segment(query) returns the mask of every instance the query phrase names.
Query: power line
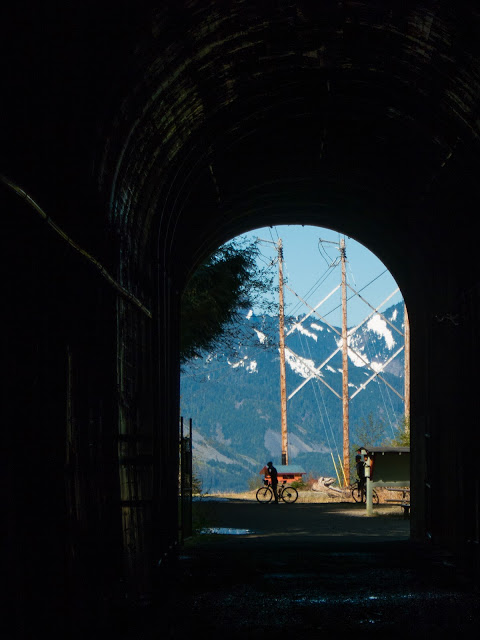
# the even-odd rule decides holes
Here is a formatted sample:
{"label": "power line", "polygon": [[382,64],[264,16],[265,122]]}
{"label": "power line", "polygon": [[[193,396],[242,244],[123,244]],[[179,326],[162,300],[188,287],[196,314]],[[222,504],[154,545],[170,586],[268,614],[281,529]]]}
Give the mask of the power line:
{"label": "power line", "polygon": [[[356,293],[355,293],[348,298],[347,301],[348,302],[353,298],[359,293],[363,291],[379,278],[383,275],[388,271],[386,268],[385,270],[368,283],[363,287]],[[325,316],[329,315],[341,307],[341,303],[340,305],[338,305],[327,313],[326,312]]]}
{"label": "power line", "polygon": [[[334,450],[330,443],[330,438],[329,438],[324,419],[321,411],[316,392],[316,386],[317,386],[321,394],[324,411],[326,417],[330,428],[332,438],[337,456],[339,455],[337,443],[334,434],[330,419],[328,415],[328,411],[326,406],[322,387],[321,386],[319,380],[316,380],[317,385],[313,386],[313,390],[316,403],[319,415],[321,416],[322,422],[327,440],[328,447],[332,450]],[[304,344],[306,342],[309,358],[313,360],[311,352],[309,343],[307,343],[301,334],[299,334],[299,340],[303,351],[305,354],[305,348]]]}
{"label": "power line", "polygon": [[322,281],[317,284],[313,290],[309,293],[309,297],[312,297],[318,290],[327,280],[334,272],[335,270],[338,266],[338,264],[333,267],[327,272],[326,271],[325,276]]}
{"label": "power line", "polygon": [[[316,291],[321,287],[332,274],[334,270],[337,265],[333,266],[333,268],[331,264],[328,268],[320,277],[310,288],[304,296],[302,296],[305,301],[308,301],[308,298],[313,296]],[[297,302],[293,309],[289,311],[290,315],[294,315],[302,306],[302,302]]]}
{"label": "power line", "polygon": [[[392,422],[385,398],[384,393],[385,389],[384,386],[377,383],[380,389],[380,393],[385,410],[386,415],[393,435],[394,433]],[[371,352],[371,338],[370,334],[367,334],[367,339],[365,343],[365,349],[367,353],[368,359],[372,362],[373,360]],[[396,415],[393,407],[393,403],[387,386],[386,390],[387,396],[390,402],[390,406],[394,416]]]}

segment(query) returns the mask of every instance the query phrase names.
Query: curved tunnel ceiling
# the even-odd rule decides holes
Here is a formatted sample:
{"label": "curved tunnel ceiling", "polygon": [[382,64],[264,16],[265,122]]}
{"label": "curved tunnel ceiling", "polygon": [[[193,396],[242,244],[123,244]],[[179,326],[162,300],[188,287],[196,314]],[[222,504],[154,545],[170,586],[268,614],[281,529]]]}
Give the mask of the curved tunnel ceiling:
{"label": "curved tunnel ceiling", "polygon": [[203,2],[173,2],[156,14],[151,34],[136,51],[137,83],[125,97],[119,117],[112,128],[104,164],[114,220],[142,247],[153,230],[162,238],[161,258],[189,254],[191,265],[226,240],[246,230],[268,224],[303,223],[338,228],[361,241],[385,261],[379,246],[400,215],[412,225],[419,215],[434,216],[460,199],[469,203],[478,201],[478,181],[470,160],[479,155],[479,16],[471,7],[450,2],[319,2],[315,0],[250,3],[239,0],[231,3]]}

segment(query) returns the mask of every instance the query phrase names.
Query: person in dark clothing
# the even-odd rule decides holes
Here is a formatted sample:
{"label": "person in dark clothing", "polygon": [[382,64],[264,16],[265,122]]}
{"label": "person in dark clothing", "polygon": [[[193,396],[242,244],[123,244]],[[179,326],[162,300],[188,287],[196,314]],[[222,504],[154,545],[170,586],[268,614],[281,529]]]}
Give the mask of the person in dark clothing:
{"label": "person in dark clothing", "polygon": [[267,473],[270,477],[271,484],[274,496],[275,501],[278,505],[278,494],[277,490],[278,482],[278,476],[277,471],[272,462],[267,462]]}
{"label": "person in dark clothing", "polygon": [[356,471],[358,479],[358,486],[360,491],[361,497],[361,501],[363,502],[365,491],[365,464],[362,460],[362,456],[357,454],[355,459],[356,463]]}

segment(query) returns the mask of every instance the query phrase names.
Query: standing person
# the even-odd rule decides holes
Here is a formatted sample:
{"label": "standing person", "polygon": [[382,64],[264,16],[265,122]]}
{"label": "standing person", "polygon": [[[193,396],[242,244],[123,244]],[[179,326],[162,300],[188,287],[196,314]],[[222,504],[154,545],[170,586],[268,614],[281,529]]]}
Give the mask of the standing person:
{"label": "standing person", "polygon": [[271,484],[275,500],[274,502],[278,504],[278,494],[277,490],[278,482],[278,476],[277,471],[270,460],[267,464],[267,472],[270,477]]}
{"label": "standing person", "polygon": [[361,502],[363,502],[365,493],[365,481],[366,483],[365,474],[365,464],[362,460],[361,455],[357,454],[355,458],[356,464],[356,471],[358,478],[358,486],[360,491],[361,497]]}

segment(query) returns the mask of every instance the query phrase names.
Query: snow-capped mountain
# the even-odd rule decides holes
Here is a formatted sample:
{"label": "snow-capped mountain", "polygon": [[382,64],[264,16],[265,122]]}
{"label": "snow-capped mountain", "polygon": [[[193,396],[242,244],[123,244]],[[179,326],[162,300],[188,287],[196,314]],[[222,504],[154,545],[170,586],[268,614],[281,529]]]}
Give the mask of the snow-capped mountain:
{"label": "snow-capped mountain", "polygon": [[[278,318],[258,317],[251,312],[233,330],[236,337],[235,355],[217,352],[194,361],[186,367],[181,379],[181,413],[186,418],[192,418],[195,466],[206,490],[246,490],[250,478],[257,475],[267,460],[281,461],[280,390],[278,334]],[[343,425],[342,416],[342,348],[341,330],[313,318],[286,318],[287,414],[290,464],[298,464],[315,475],[333,475],[332,455],[336,462],[342,450]],[[358,328],[350,327],[348,338],[351,442],[355,444],[355,434],[361,425],[370,420],[385,423],[385,438],[392,437],[403,416],[403,387],[404,371],[403,304],[396,304],[382,314],[374,313]]]}

